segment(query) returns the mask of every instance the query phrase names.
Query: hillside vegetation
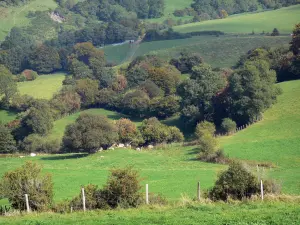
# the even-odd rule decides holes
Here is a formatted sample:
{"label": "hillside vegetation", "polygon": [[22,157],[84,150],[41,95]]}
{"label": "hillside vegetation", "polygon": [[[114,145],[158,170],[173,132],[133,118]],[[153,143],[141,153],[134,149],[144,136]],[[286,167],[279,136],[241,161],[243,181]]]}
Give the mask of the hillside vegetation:
{"label": "hillside vegetation", "polygon": [[278,97],[278,102],[264,114],[263,120],[240,132],[233,136],[220,138],[221,144],[227,154],[232,158],[239,158],[245,160],[251,160],[271,162],[277,167],[268,171],[270,176],[281,181],[284,193],[300,194],[300,173],[299,175],[300,166],[299,162],[300,158],[300,153],[299,149],[300,143],[300,129],[299,125],[300,121],[300,104],[296,96],[299,96],[300,92],[300,80],[297,81],[292,81],[279,84],[283,91],[283,94]]}
{"label": "hillside vegetation", "polygon": [[57,7],[56,1],[52,0],[44,0],[42,1],[38,0],[34,0],[24,5],[6,8],[2,7],[0,7],[0,41],[2,41],[9,32],[12,27],[20,27],[25,26],[29,24],[31,20],[27,16],[30,11],[45,11],[49,9],[53,9]]}
{"label": "hillside vegetation", "polygon": [[190,32],[208,30],[217,30],[222,31],[228,33],[250,33],[253,31],[257,33],[266,32],[272,32],[273,28],[277,28],[281,33],[288,34],[292,32],[294,24],[300,21],[299,20],[300,5],[297,5],[270,11],[255,13],[250,13],[231,16],[224,19],[212,20],[201,22],[187,24],[174,27],[175,31],[186,33],[186,32]]}

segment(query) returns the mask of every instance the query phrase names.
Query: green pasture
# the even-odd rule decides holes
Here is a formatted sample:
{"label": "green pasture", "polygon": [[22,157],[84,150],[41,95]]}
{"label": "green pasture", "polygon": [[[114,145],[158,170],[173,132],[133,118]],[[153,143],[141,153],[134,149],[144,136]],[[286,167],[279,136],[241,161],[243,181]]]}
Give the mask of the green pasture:
{"label": "green pasture", "polygon": [[[113,46],[105,47],[104,49],[107,60],[119,64],[142,55],[153,54],[165,59],[170,59],[173,57],[177,57],[181,51],[196,52],[200,54],[204,59],[204,61],[216,67],[231,67],[236,64],[241,55],[245,54],[251,49],[263,46],[274,47],[288,45],[291,39],[289,36],[284,36],[274,37],[258,35],[226,35],[218,37],[212,36],[200,36],[187,39],[169,40],[149,42],[145,42],[139,45],[138,49],[132,49],[136,47],[128,44],[121,46]],[[132,55],[133,50],[134,54]]]}
{"label": "green pasture", "polygon": [[222,31],[228,33],[251,33],[253,30],[255,33],[268,32],[272,32],[273,29],[276,28],[282,33],[286,34],[290,34],[293,29],[295,24],[300,22],[300,5],[291,6],[283,8],[276,10],[254,13],[250,13],[238,15],[231,16],[224,19],[204,21],[204,22],[193,23],[177,26],[173,30],[184,33],[189,32],[209,30],[215,30]]}
{"label": "green pasture", "polygon": [[0,6],[0,41],[4,39],[11,29],[11,28],[15,26],[20,27],[30,24],[30,20],[27,16],[30,11],[45,11],[49,9],[53,9],[57,7],[57,3],[53,0],[34,0],[23,6],[16,7],[2,8]]}
{"label": "green pasture", "polygon": [[230,158],[237,158],[247,160],[251,160],[271,162],[276,165],[276,168],[266,171],[270,176],[280,181],[282,184],[283,192],[291,194],[300,194],[300,108],[300,104],[298,96],[300,95],[300,80],[296,81],[292,81],[279,84],[283,91],[283,94],[278,99],[278,103],[264,113],[264,119],[261,121],[240,132],[233,136],[221,138],[221,145]]}
{"label": "green pasture", "polygon": [[4,217],[0,217],[0,224],[41,224],[45,225],[68,224],[94,224],[108,225],[115,224],[121,225],[162,224],[166,225],[181,224],[196,225],[200,224],[215,225],[222,225],[226,224],[235,225],[253,225],[257,224],[261,225],[276,224],[297,224],[300,220],[300,207],[295,203],[283,203],[278,202],[270,203],[253,202],[251,203],[227,204],[222,203],[206,204],[188,204],[184,206],[163,206],[145,207],[137,209],[133,209],[109,211],[98,211],[78,212],[70,214],[52,214],[54,213],[31,214],[22,216]]}
{"label": "green pasture", "polygon": [[39,99],[51,99],[53,95],[54,94],[60,90],[62,86],[62,82],[65,78],[65,74],[61,73],[57,73],[55,74],[43,75],[39,76],[36,80],[33,81],[21,82],[18,83],[18,89],[21,95],[25,95],[26,94]]}

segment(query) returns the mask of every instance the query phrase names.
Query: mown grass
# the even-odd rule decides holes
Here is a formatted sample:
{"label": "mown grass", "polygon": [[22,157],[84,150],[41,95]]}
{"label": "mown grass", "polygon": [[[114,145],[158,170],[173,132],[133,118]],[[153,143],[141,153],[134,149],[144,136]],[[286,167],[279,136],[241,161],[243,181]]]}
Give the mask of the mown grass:
{"label": "mown grass", "polygon": [[231,16],[225,19],[213,20],[195,23],[187,24],[179,26],[174,27],[174,30],[180,32],[188,32],[208,30],[217,30],[222,31],[228,33],[250,33],[253,31],[257,33],[261,33],[263,31],[267,32],[271,32],[276,27],[281,33],[290,34],[293,29],[295,24],[300,22],[299,13],[300,15],[300,5],[297,5],[270,11],[255,13],[251,13]]}
{"label": "mown grass", "polygon": [[21,95],[25,95],[26,94],[38,99],[51,99],[53,95],[54,94],[61,89],[62,85],[62,81],[64,80],[65,76],[65,74],[61,73],[55,73],[57,74],[52,74],[39,76],[36,80],[27,82],[19,82],[18,85],[18,89]]}
{"label": "mown grass", "polygon": [[30,24],[30,20],[27,16],[30,11],[45,11],[49,9],[53,9],[57,7],[57,3],[53,0],[34,0],[27,4],[22,6],[17,7],[1,8],[0,6],[0,41],[4,39],[11,29],[11,28],[15,26],[20,27]]}
{"label": "mown grass", "polygon": [[166,224],[164,225],[183,224],[196,225],[200,224],[219,225],[228,224],[251,225],[258,224],[262,225],[273,224],[297,224],[300,220],[300,206],[294,203],[282,203],[278,202],[272,203],[260,203],[257,202],[253,203],[225,204],[220,203],[210,204],[194,204],[182,207],[177,206],[173,207],[168,206],[164,207],[145,207],[138,209],[133,209],[110,211],[90,211],[85,213],[81,212],[63,215],[50,213],[23,215],[25,216],[4,217],[0,218],[0,223],[7,224],[93,224],[115,224],[122,225],[129,224],[133,225],[148,224]]}
{"label": "mown grass", "polygon": [[142,55],[153,54],[165,59],[170,59],[173,57],[177,57],[181,51],[198,52],[205,59],[203,60],[215,67],[230,67],[236,64],[241,55],[254,48],[261,47],[261,46],[276,47],[286,45],[290,42],[291,38],[288,36],[271,37],[258,35],[243,35],[239,36],[227,35],[218,37],[212,36],[207,36],[195,37],[187,39],[171,40],[148,42],[142,43],[132,56],[130,53],[132,47],[128,44],[121,46],[112,46],[104,48],[105,53],[108,60],[119,64]]}
{"label": "mown grass", "polygon": [[267,161],[272,162],[277,165],[277,168],[268,171],[269,176],[277,179],[282,182],[282,186],[285,193],[298,194],[300,193],[300,128],[300,103],[298,97],[300,93],[300,80],[296,81],[292,81],[279,84],[283,91],[283,94],[278,98],[278,102],[270,109],[265,112],[263,120],[242,131],[231,137],[224,137],[220,139],[222,146],[227,154],[232,158],[236,158],[248,160]]}

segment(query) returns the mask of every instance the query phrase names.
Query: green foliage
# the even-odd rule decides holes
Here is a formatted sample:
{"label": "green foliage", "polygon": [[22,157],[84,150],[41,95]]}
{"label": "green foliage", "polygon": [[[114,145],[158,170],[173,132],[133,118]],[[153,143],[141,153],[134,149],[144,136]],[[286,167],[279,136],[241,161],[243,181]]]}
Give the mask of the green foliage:
{"label": "green foliage", "polygon": [[55,139],[47,139],[44,137],[40,136],[37,134],[31,134],[24,139],[21,145],[21,148],[23,152],[30,153],[35,152],[42,153],[55,154],[59,152],[60,150],[60,144],[59,140]]}
{"label": "green foliage", "polygon": [[16,143],[11,133],[11,130],[2,124],[0,120],[0,153],[12,153],[16,151],[17,150],[16,145]]}
{"label": "green foliage", "polygon": [[244,198],[249,198],[253,195],[260,192],[259,187],[257,182],[257,178],[250,173],[244,166],[236,162],[234,162],[229,165],[229,169],[221,173],[213,188],[209,192],[209,197],[213,200],[221,200],[225,201],[229,198],[237,199],[241,200]]}
{"label": "green foliage", "polygon": [[[98,188],[97,186],[92,184],[88,184],[88,185],[81,187],[84,188],[86,201],[85,200],[86,205],[86,209],[91,210],[98,208],[97,197],[97,192]],[[82,190],[80,188],[80,194],[74,198],[69,202],[69,207],[73,207],[74,210],[82,210],[83,208],[82,194]]]}
{"label": "green foliage", "polygon": [[198,139],[202,138],[204,135],[208,134],[212,136],[215,134],[216,130],[215,125],[212,123],[207,121],[203,121],[197,124],[195,134]]}
{"label": "green foliage", "polygon": [[130,115],[142,117],[146,115],[147,114],[150,102],[149,96],[144,92],[140,90],[135,90],[137,91],[129,92],[124,95],[122,102],[123,110],[126,113]]}
{"label": "green foliage", "polygon": [[42,100],[40,101],[36,101],[33,106],[29,109],[29,114],[22,119],[22,124],[27,128],[29,133],[34,133],[42,135],[46,135],[50,132],[53,127],[53,117],[50,106],[49,106],[48,102]]}
{"label": "green foliage", "polygon": [[279,36],[280,34],[277,28],[274,28],[271,34],[271,36]]}
{"label": "green foliage", "polygon": [[212,99],[225,87],[225,78],[220,73],[213,71],[210,65],[206,64],[202,64],[199,66],[194,67],[191,75],[191,79],[186,80],[182,82],[178,88],[178,93],[182,99],[181,106],[182,104],[182,119],[187,123],[194,126],[196,122],[206,119],[212,120],[212,114],[214,111]]}
{"label": "green foliage", "polygon": [[134,123],[128,119],[125,119],[123,118],[117,121],[116,120],[116,125],[118,133],[120,143],[130,144],[134,146],[138,146],[138,145],[143,143],[144,142],[142,137],[139,131]]}
{"label": "green foliage", "polygon": [[233,75],[229,77],[229,96],[231,103],[230,107],[231,113],[231,118],[235,120],[238,124],[245,124],[252,121],[256,121],[260,116],[260,114],[268,108],[276,101],[276,97],[279,93],[278,87],[275,87],[276,77],[275,71],[271,70],[269,63],[263,60],[248,60],[241,69],[237,70]]}
{"label": "green foliage", "polygon": [[173,59],[169,62],[173,65],[182,73],[191,73],[194,66],[199,66],[203,61],[203,60],[199,54],[195,53],[184,52],[180,52],[180,57],[177,59]]}
{"label": "green foliage", "polygon": [[31,68],[39,73],[50,73],[55,71],[59,69],[61,69],[60,58],[60,57],[57,50],[51,47],[45,46],[46,45],[41,45],[35,49],[29,57],[29,61]]}
{"label": "green foliage", "polygon": [[28,194],[29,202],[30,209],[36,211],[43,211],[47,210],[51,206],[53,197],[53,187],[52,178],[50,174],[41,175],[41,167],[35,163],[30,162],[26,162],[23,166],[13,171],[5,173],[1,181],[1,190],[5,197],[9,198],[9,201],[13,208],[21,210],[26,210],[25,198],[25,194]]}
{"label": "green foliage", "polygon": [[183,141],[183,136],[179,129],[175,127],[169,127],[161,123],[157,118],[153,117],[154,118],[146,119],[144,120],[139,128],[143,137],[147,144],[157,144],[164,143],[179,142]]}
{"label": "green foliage", "polygon": [[99,86],[97,81],[93,80],[86,78],[88,79],[85,79],[77,80],[75,88],[76,92],[80,95],[82,104],[86,107],[94,105],[96,100],[96,97],[98,93],[98,88]]}
{"label": "green foliage", "polygon": [[150,110],[156,115],[160,118],[167,118],[172,116],[178,112],[179,112],[180,106],[180,99],[178,96],[174,95],[169,95],[169,96],[157,98],[155,98],[152,100],[151,101]]}
{"label": "green foliage", "polygon": [[229,118],[224,118],[226,119],[223,119],[221,126],[222,132],[226,133],[230,133],[234,132],[237,128],[237,126],[235,122],[236,121],[234,121]]}
{"label": "green foliage", "polygon": [[115,127],[106,117],[99,115],[85,114],[81,114],[77,119],[75,123],[70,125],[66,128],[63,140],[64,151],[71,152],[77,152],[81,151],[90,153],[94,153],[102,147],[102,148],[106,149],[116,142],[118,138],[118,134]]}
{"label": "green foliage", "polygon": [[32,70],[24,70],[18,78],[19,83],[20,82],[27,81],[32,81],[38,78],[38,73]]}
{"label": "green foliage", "polygon": [[0,66],[0,94],[1,98],[3,95],[2,103],[4,106],[8,104],[9,102],[9,101],[17,91],[17,87],[16,83],[13,79],[13,77],[11,73],[5,66],[1,65]]}
{"label": "green foliage", "polygon": [[291,69],[294,75],[295,74],[299,79],[300,69],[300,23],[299,23],[297,24],[296,24],[294,29],[293,32],[292,40],[290,44],[290,50],[293,52],[294,56],[292,63],[292,67]]}

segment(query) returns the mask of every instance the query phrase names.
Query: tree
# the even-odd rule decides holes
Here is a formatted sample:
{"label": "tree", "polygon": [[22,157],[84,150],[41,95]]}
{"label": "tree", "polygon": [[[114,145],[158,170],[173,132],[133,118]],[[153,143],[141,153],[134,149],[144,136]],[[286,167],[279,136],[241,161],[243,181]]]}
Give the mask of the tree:
{"label": "tree", "polygon": [[123,119],[125,118],[118,120],[116,123],[117,130],[118,132],[119,140],[121,143],[125,143],[130,144],[134,146],[138,146],[140,144],[144,142],[140,133],[136,126],[133,122],[128,119]]}
{"label": "tree", "polygon": [[230,106],[229,104],[230,112],[230,117],[239,125],[243,125],[257,120],[265,110],[271,106],[276,100],[277,95],[280,93],[278,88],[275,85],[276,79],[276,75],[275,71],[271,70],[269,63],[263,60],[249,60],[245,62],[242,68],[238,69],[233,75],[229,77],[229,81],[228,96],[230,100]]}
{"label": "tree", "polygon": [[2,65],[0,65],[0,96],[4,96],[2,102],[3,100],[4,105],[8,105],[10,100],[14,95],[17,91],[17,85],[15,81],[14,82],[13,77],[11,73],[7,68]]}
{"label": "tree", "polygon": [[49,106],[48,102],[42,101],[42,100],[34,103],[34,104],[29,110],[29,114],[22,119],[22,124],[27,128],[29,133],[34,133],[42,135],[46,135],[50,132],[53,127],[53,118],[50,106]]}
{"label": "tree", "polygon": [[225,171],[220,174],[218,179],[215,183],[214,187],[209,191],[209,197],[213,200],[221,200],[225,201],[231,198],[241,200],[244,198],[249,198],[253,195],[259,192],[259,186],[257,182],[257,178],[250,173],[244,166],[236,162],[232,162],[229,166],[228,170]]}
{"label": "tree", "polygon": [[168,96],[159,98],[154,98],[151,102],[150,109],[151,107],[151,112],[152,112],[156,115],[161,118],[165,118],[173,116],[175,113],[179,112],[180,106],[180,99],[179,97],[174,95],[172,95]]}
{"label": "tree", "polygon": [[142,117],[146,115],[148,111],[150,100],[148,95],[144,92],[140,90],[135,90],[137,91],[129,92],[123,97],[122,103],[124,112],[130,115],[132,115]]}
{"label": "tree", "polygon": [[203,61],[202,57],[198,54],[197,53],[181,52],[180,55],[179,59],[172,59],[170,62],[170,64],[174,65],[181,73],[191,73],[194,66],[199,66]]}
{"label": "tree", "polygon": [[8,199],[13,208],[21,210],[26,210],[25,198],[25,194],[28,194],[29,198],[29,205],[31,210],[36,211],[45,211],[50,208],[53,200],[53,185],[52,178],[50,174],[41,174],[42,168],[35,163],[30,162],[26,162],[26,164],[19,168],[13,171],[5,173],[1,181],[1,191]]}
{"label": "tree", "polygon": [[235,122],[236,121],[234,121],[229,118],[224,118],[221,125],[222,132],[227,133],[231,133],[236,131],[237,126]]}
{"label": "tree", "polygon": [[78,94],[80,95],[81,99],[81,101],[84,107],[90,106],[95,104],[96,97],[98,93],[99,89],[98,90],[99,85],[97,81],[93,80],[86,78],[88,79],[82,79],[77,81],[75,89]]}
{"label": "tree", "polygon": [[32,53],[29,58],[29,61],[31,68],[39,73],[50,73],[59,69],[61,69],[60,58],[59,54],[57,50],[51,47],[49,47],[45,45],[41,45],[36,48]]}
{"label": "tree", "polygon": [[215,134],[216,130],[215,125],[212,123],[207,121],[203,121],[197,124],[195,134],[198,139],[202,138],[206,133],[207,133],[213,136]]}
{"label": "tree", "polygon": [[16,143],[11,133],[10,129],[3,125],[0,120],[0,153],[12,153],[16,151],[17,150],[16,145]]}
{"label": "tree", "polygon": [[78,118],[74,124],[67,126],[63,139],[63,146],[65,151],[70,152],[79,152],[81,151],[90,153],[94,153],[101,148],[107,149],[107,148],[115,143],[118,139],[118,134],[115,126],[105,117],[101,115],[81,114]]}
{"label": "tree", "polygon": [[291,69],[294,74],[299,78],[300,70],[300,23],[296,25],[293,31],[293,33],[292,40],[290,44],[290,50],[293,52],[294,56],[293,60],[292,61],[292,65]]}
{"label": "tree", "polygon": [[274,28],[271,34],[271,36],[279,36],[280,34],[277,28]]}

